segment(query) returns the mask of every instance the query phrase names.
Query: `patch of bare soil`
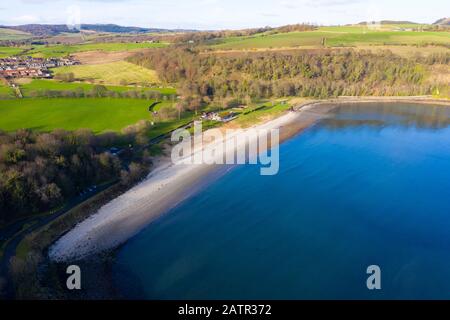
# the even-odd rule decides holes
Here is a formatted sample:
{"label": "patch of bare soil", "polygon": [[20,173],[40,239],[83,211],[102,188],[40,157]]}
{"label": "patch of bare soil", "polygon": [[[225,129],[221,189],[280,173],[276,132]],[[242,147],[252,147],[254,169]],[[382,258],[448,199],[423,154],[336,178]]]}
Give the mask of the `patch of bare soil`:
{"label": "patch of bare soil", "polygon": [[95,51],[79,52],[72,55],[83,64],[101,64],[115,62],[124,60],[129,57],[140,51],[145,51],[149,49],[143,49],[141,50],[124,51],[116,52],[99,51]]}
{"label": "patch of bare soil", "polygon": [[69,45],[80,44],[84,42],[85,40],[81,35],[75,34],[77,35],[59,35],[44,39],[44,41],[48,42],[50,44],[64,44]]}
{"label": "patch of bare soil", "polygon": [[17,78],[16,80],[15,78],[13,82],[20,85],[28,84],[34,79],[30,78]]}

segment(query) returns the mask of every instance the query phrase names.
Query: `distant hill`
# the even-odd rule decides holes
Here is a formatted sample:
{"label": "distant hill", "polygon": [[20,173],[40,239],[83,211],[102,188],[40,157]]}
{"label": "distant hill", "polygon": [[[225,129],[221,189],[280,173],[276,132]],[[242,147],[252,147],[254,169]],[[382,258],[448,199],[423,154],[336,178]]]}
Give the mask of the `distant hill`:
{"label": "distant hill", "polygon": [[131,27],[121,26],[113,24],[82,24],[81,27],[82,30],[89,30],[98,32],[119,33],[138,33],[159,32],[165,32],[172,31],[167,29],[151,28]]}
{"label": "distant hill", "polygon": [[87,30],[99,32],[118,33],[133,33],[166,32],[193,32],[197,30],[185,29],[173,29],[151,28],[134,27],[126,26],[121,26],[113,24],[82,24],[81,27],[82,30]]}
{"label": "distant hill", "polygon": [[65,25],[50,25],[30,24],[26,24],[28,25],[10,26],[0,26],[0,28],[4,28],[16,30],[24,32],[29,33],[35,36],[47,36],[56,35],[60,33],[67,32],[79,32],[77,31],[71,30]]}
{"label": "distant hill", "polygon": [[444,25],[449,26],[450,24],[450,18],[444,18],[440,19],[433,23],[433,25]]}
{"label": "distant hill", "polygon": [[11,41],[28,39],[32,37],[32,35],[28,33],[17,30],[10,29],[6,28],[1,28],[0,31],[0,41]]}
{"label": "distant hill", "polygon": [[[419,23],[408,21],[403,21],[387,20],[383,20],[378,23],[388,25],[396,24],[394,25],[401,24],[417,24]],[[368,23],[367,22],[360,22],[359,25],[363,25]]]}
{"label": "distant hill", "polygon": [[[28,25],[10,26],[0,26],[0,28],[11,29],[29,33],[35,36],[52,36],[57,35],[61,33],[78,33],[80,30],[69,29],[66,25],[34,24],[26,24]],[[116,33],[137,33],[160,32],[175,32],[173,31],[182,32],[180,31],[186,32],[195,31],[193,30],[174,30],[154,28],[128,27],[111,24],[82,24],[81,27],[82,30],[87,30],[99,32]]]}

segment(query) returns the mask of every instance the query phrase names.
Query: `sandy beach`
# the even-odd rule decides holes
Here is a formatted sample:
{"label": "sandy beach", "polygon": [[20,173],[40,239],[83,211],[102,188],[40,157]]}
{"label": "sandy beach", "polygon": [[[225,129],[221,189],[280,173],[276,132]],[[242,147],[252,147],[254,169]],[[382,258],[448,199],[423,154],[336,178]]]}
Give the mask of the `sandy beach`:
{"label": "sandy beach", "polygon": [[[49,250],[50,259],[57,261],[64,261],[81,259],[92,254],[117,247],[136,234],[154,220],[199,190],[199,186],[204,185],[214,178],[214,173],[226,170],[226,166],[218,165],[194,164],[173,164],[168,158],[167,161],[161,161],[145,180],[112,201],[102,207],[94,214],[76,226],[52,245]],[[331,107],[323,106],[311,106],[305,105],[297,112],[288,112],[275,119],[253,127],[251,129],[272,129],[279,128],[281,141],[286,139],[312,124],[325,115]],[[235,148],[243,148],[238,144]]]}
{"label": "sandy beach", "polygon": [[[190,164],[173,164],[169,159],[160,162],[144,181],[102,207],[94,214],[76,226],[52,245],[49,249],[50,260],[58,261],[77,260],[92,254],[117,247],[146,227],[150,223],[187,198],[192,195],[216,177],[227,170],[230,166],[222,165]],[[376,102],[399,101],[439,103],[448,104],[448,101],[438,101],[430,99],[416,99],[412,97],[394,98],[377,98],[371,99],[345,98],[326,101],[313,101],[294,107],[294,111],[288,112],[277,118],[244,130],[243,134],[250,129],[280,129],[280,140],[282,141],[294,135],[325,117],[329,111],[342,103],[361,102]],[[200,150],[193,149],[192,153],[201,152],[207,144]],[[242,148],[246,145],[236,145],[236,148]]]}
{"label": "sandy beach", "polygon": [[[173,164],[169,159],[160,162],[144,181],[102,207],[94,214],[76,226],[52,245],[49,249],[49,258],[55,261],[64,261],[81,259],[91,254],[114,248],[120,245],[143,229],[150,223],[193,194],[229,168],[225,165],[185,164]],[[355,98],[345,98],[326,101],[313,101],[294,107],[294,111],[288,112],[277,118],[249,128],[270,130],[276,128],[280,128],[280,140],[282,141],[294,135],[325,117],[329,111],[343,103],[362,102],[380,102],[401,101],[444,104],[448,105],[448,101],[442,101],[431,99],[416,99],[412,97],[399,98],[397,97],[387,98],[382,97],[361,99]],[[236,145],[236,148],[241,148],[246,146]],[[193,149],[193,153],[203,151]]]}

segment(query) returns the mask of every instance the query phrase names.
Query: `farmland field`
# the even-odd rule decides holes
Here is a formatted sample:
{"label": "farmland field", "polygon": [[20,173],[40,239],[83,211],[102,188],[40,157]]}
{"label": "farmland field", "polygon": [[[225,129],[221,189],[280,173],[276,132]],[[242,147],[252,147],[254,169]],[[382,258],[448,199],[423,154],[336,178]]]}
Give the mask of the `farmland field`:
{"label": "farmland field", "polygon": [[328,27],[320,28],[316,31],[282,33],[269,35],[265,34],[255,36],[243,37],[233,37],[222,39],[212,43],[212,47],[216,49],[246,49],[259,48],[282,47],[321,46],[324,38],[327,46],[342,46],[369,45],[394,45],[398,44],[419,45],[432,43],[437,44],[450,44],[450,32],[425,32],[403,31],[375,31],[362,27],[350,27]]}
{"label": "farmland field", "polygon": [[84,99],[54,98],[52,99],[32,99],[6,100],[0,101],[0,130],[13,131],[18,129],[25,128],[41,131],[50,131],[57,128],[69,130],[75,130],[81,128],[88,128],[98,133],[108,130],[113,130],[117,131],[122,129],[128,125],[133,124],[142,119],[152,119],[147,108],[153,101],[133,99],[84,98]]}
{"label": "farmland field", "polygon": [[4,58],[19,54],[25,50],[25,48],[12,47],[0,46],[0,58]]}
{"label": "farmland field", "polygon": [[[27,83],[24,83],[20,85],[22,93],[25,97],[29,97],[33,91],[40,91],[47,90],[62,91],[69,90],[73,91],[80,88],[86,92],[92,90],[94,86],[94,84],[87,83],[83,82],[62,82],[54,80],[49,80],[35,79]],[[106,86],[108,90],[118,92],[125,92],[130,90],[149,91],[157,91],[164,95],[176,94],[176,90],[174,88],[144,87],[122,86]]]}
{"label": "farmland field", "polygon": [[14,97],[14,94],[12,89],[8,86],[1,82],[0,83],[0,99],[9,98]]}
{"label": "farmland field", "polygon": [[413,29],[426,28],[430,25],[422,24],[382,24],[377,27],[377,30],[370,30],[367,25],[358,25],[336,26],[324,26],[319,28],[320,31],[336,32],[355,33],[373,32],[388,31],[396,31],[396,32],[404,30],[405,31],[412,31]]}
{"label": "farmland field", "polygon": [[4,28],[0,28],[0,39],[1,41],[8,40],[21,40],[31,38],[31,34],[24,32],[16,30]]}
{"label": "farmland field", "polygon": [[146,85],[150,84],[159,83],[158,77],[155,71],[147,69],[125,61],[119,61],[111,63],[90,65],[81,65],[62,67],[54,69],[55,74],[74,73],[76,79],[81,80],[89,80],[96,83],[115,85],[120,85],[126,82],[126,84],[142,84]]}
{"label": "farmland field", "polygon": [[167,43],[86,43],[88,44],[68,45],[55,45],[49,46],[41,45],[35,46],[26,54],[36,57],[60,57],[69,55],[77,52],[98,51],[114,52],[117,51],[131,51],[140,49],[153,48],[158,48],[167,46]]}

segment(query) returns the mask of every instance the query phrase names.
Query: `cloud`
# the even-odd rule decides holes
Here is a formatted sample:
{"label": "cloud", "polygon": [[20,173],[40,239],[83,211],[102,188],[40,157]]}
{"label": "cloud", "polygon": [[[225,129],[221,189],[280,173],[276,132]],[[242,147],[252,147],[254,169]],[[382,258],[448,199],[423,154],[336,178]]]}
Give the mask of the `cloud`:
{"label": "cloud", "polygon": [[22,3],[27,4],[37,4],[53,2],[55,3],[68,2],[69,6],[70,5],[76,2],[88,2],[95,3],[93,2],[102,3],[113,3],[128,2],[132,2],[133,0],[86,0],[69,1],[59,0],[21,0]]}
{"label": "cloud", "polygon": [[281,6],[290,9],[296,9],[302,6],[313,7],[325,7],[344,6],[364,2],[363,0],[317,0],[313,1],[305,0],[284,0],[280,2]]}
{"label": "cloud", "polygon": [[274,13],[261,13],[262,16],[267,17],[278,17],[281,15]]}
{"label": "cloud", "polygon": [[290,9],[294,9],[298,7],[296,3],[295,2],[297,1],[292,1],[292,0],[290,1],[284,0],[280,2],[280,5],[283,7]]}
{"label": "cloud", "polygon": [[59,4],[60,0],[21,0],[22,3],[27,4],[38,4],[52,2],[58,2]]}
{"label": "cloud", "polygon": [[308,5],[311,6],[319,7],[322,6],[345,6],[363,2],[362,0],[317,0],[315,1],[308,1]]}
{"label": "cloud", "polygon": [[201,0],[200,4],[203,5],[208,5],[217,4],[218,2],[218,0]]}
{"label": "cloud", "polygon": [[448,0],[432,0],[425,3],[419,0],[262,0],[192,0],[188,1],[178,0],[14,0],[10,1],[4,0],[0,3],[0,24],[19,24],[23,22],[62,24],[66,23],[68,15],[66,11],[71,5],[79,5],[82,23],[116,23],[124,25],[151,26],[166,28],[193,28],[206,29],[223,28],[234,29],[267,25],[279,25],[305,22],[325,24],[343,24],[363,21],[369,16],[373,16],[372,10],[367,14],[368,8],[372,2],[381,9],[381,19],[394,19],[411,20],[422,22],[440,18],[441,13],[450,9]]}
{"label": "cloud", "polygon": [[36,23],[40,21],[41,20],[39,17],[32,15],[20,15],[22,16],[12,17],[10,20],[15,23],[20,24],[27,24]]}

